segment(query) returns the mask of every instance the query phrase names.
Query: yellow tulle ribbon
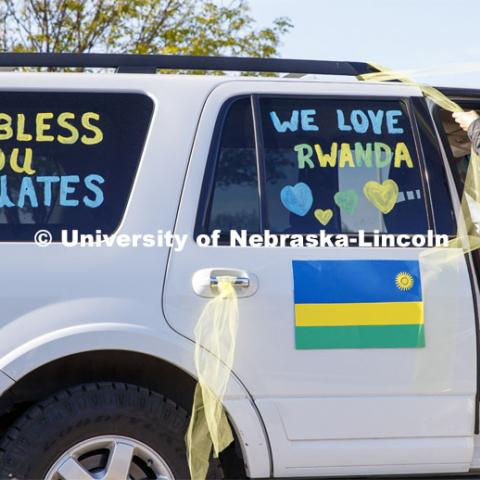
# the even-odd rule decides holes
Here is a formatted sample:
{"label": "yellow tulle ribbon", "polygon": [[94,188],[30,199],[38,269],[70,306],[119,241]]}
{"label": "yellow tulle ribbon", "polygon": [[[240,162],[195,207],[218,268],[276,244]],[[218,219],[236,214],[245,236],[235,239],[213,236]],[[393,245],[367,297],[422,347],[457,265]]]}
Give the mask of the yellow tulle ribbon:
{"label": "yellow tulle ribbon", "polygon": [[188,463],[192,480],[202,480],[206,478],[209,467],[209,461],[212,451],[215,457],[233,442],[234,437],[222,403],[233,364],[238,323],[238,300],[233,283],[234,279],[230,277],[218,277],[217,295],[207,303],[202,312],[194,330],[196,344],[195,349],[195,362],[198,378],[198,382],[195,389],[191,420],[186,435],[187,455]]}
{"label": "yellow tulle ribbon", "polygon": [[[420,259],[426,261],[428,257],[435,258],[437,263],[447,261],[480,248],[480,236],[479,232],[480,220],[480,160],[472,145],[471,155],[463,190],[460,213],[458,217],[458,223],[457,236],[449,242],[447,247],[439,247],[422,252]],[[423,95],[431,100],[440,107],[451,112],[462,112],[463,108],[436,88],[412,80],[403,74],[374,63],[369,64],[378,71],[357,76],[360,80],[387,81],[396,80],[408,85],[416,87],[422,91]]]}

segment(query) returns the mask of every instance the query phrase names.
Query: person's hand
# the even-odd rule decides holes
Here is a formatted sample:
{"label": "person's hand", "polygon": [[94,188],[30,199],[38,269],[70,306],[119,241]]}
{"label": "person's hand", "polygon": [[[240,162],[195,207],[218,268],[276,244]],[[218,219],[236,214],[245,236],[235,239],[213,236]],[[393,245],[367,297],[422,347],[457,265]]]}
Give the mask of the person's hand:
{"label": "person's hand", "polygon": [[454,112],[452,115],[454,119],[460,126],[463,130],[468,131],[469,126],[477,119],[480,118],[480,116],[476,111],[472,110],[473,111],[465,112]]}

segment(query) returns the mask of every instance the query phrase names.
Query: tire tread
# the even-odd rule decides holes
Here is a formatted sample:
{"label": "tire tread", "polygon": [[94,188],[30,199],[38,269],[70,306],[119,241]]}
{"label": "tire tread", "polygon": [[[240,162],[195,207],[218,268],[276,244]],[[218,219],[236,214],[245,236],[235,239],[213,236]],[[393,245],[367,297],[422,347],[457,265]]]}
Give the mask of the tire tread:
{"label": "tire tread", "polygon": [[[92,424],[106,426],[110,420],[113,430],[118,429],[117,425],[120,420],[134,431],[145,432],[151,443],[155,442],[159,445],[168,445],[170,457],[175,457],[175,468],[184,474],[187,470],[183,439],[189,416],[185,410],[170,399],[159,393],[144,387],[127,383],[105,381],[82,384],[69,387],[50,396],[32,406],[10,426],[8,430],[0,441],[0,479],[26,479],[42,470],[42,466],[36,466],[34,461],[29,462],[25,454],[27,450],[34,456],[38,456],[42,449],[47,453],[50,443],[53,449],[58,449],[59,439],[65,438],[67,442],[75,436],[75,429],[84,430],[92,429]],[[64,445],[65,450],[71,445]],[[220,478],[217,474],[213,478]]]}

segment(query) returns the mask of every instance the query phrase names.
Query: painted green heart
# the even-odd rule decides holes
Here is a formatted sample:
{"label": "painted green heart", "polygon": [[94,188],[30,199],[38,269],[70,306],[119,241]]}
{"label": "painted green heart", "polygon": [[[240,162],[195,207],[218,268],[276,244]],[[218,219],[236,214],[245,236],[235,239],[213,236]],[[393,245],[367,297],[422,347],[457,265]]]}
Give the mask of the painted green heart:
{"label": "painted green heart", "polygon": [[342,191],[337,192],[334,196],[334,200],[337,206],[343,211],[350,215],[354,214],[358,204],[359,197],[355,190],[348,190]]}

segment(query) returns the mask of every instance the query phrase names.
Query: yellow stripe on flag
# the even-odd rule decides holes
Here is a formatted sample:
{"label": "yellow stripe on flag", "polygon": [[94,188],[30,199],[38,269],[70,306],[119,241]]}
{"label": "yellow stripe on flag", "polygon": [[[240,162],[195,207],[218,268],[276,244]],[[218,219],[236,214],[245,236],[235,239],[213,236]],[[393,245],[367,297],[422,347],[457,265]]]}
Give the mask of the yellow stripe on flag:
{"label": "yellow stripe on flag", "polygon": [[295,310],[296,326],[350,326],[373,325],[393,325],[424,324],[423,306],[423,302],[389,302],[387,303],[347,303],[325,304],[295,304]]}

